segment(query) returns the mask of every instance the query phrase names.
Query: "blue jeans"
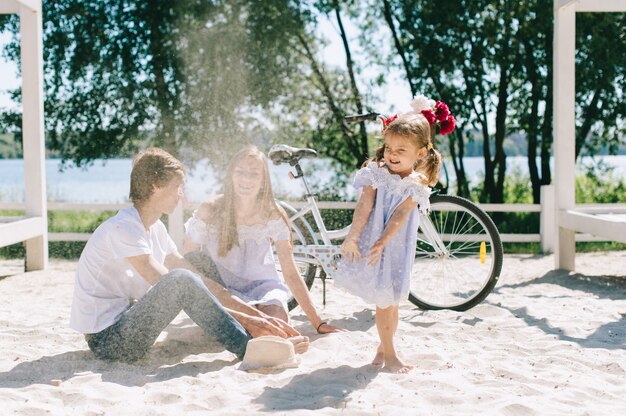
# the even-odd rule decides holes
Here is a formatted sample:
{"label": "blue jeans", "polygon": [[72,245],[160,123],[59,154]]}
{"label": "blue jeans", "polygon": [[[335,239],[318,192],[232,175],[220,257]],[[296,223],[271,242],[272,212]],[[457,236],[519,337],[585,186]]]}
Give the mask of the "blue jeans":
{"label": "blue jeans", "polygon": [[242,359],[248,342],[252,337],[224,308],[205,286],[201,278],[189,270],[175,269],[165,275],[140,299],[122,314],[121,318],[114,324],[96,334],[86,337],[89,347],[97,357],[110,360],[133,361],[144,356],[162,331],[182,310],[213,339]]}
{"label": "blue jeans", "polygon": [[217,268],[211,257],[211,256],[200,250],[190,252],[184,255],[185,259],[194,267],[201,273],[206,277],[213,280],[222,286],[226,288],[227,286],[221,277]]}

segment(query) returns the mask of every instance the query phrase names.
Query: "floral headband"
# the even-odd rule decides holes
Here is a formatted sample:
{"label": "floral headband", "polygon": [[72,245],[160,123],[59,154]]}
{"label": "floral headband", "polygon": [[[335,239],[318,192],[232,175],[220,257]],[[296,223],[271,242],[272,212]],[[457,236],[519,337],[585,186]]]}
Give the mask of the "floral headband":
{"label": "floral headband", "polygon": [[[405,114],[422,114],[431,126],[434,125],[439,127],[439,133],[442,135],[446,135],[450,133],[455,129],[456,123],[455,117],[450,112],[447,104],[441,101],[435,101],[426,97],[423,95],[417,95],[410,103],[413,111]],[[382,118],[383,126],[383,133],[387,128],[398,116],[398,114],[386,118]]]}

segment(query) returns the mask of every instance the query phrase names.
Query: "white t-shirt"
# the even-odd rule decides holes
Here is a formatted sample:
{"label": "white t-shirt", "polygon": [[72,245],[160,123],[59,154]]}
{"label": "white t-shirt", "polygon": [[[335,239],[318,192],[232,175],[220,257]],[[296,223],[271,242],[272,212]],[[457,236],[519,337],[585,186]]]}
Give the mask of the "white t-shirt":
{"label": "white t-shirt", "polygon": [[121,210],[113,217],[108,219],[98,227],[88,241],[79,260],[76,275],[73,301],[70,320],[70,325],[73,329],[86,334],[99,332],[116,322],[120,316],[129,306],[131,301],[143,297],[151,286],[131,265],[126,258],[140,255],[151,254],[157,262],[163,264],[167,255],[177,250],[164,225],[160,220],[146,230],[135,207],[132,206]]}

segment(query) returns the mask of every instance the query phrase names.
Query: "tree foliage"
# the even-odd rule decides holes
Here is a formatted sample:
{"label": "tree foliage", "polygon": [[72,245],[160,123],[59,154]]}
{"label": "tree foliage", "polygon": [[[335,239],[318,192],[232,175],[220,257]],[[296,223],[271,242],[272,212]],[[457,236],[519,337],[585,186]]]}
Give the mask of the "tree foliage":
{"label": "tree foliage", "polygon": [[[187,148],[190,155],[200,154],[217,157],[229,146],[254,139],[255,122],[278,95],[282,93],[298,58],[288,46],[295,33],[302,31],[306,16],[292,2],[279,0],[262,2],[239,0],[225,2],[197,0],[135,2],[128,0],[103,1],[62,0],[43,3],[45,102],[47,147],[80,164],[98,158],[119,155],[149,144],[161,146],[176,154]],[[17,34],[19,30],[18,18],[3,19],[3,28]],[[7,52],[17,61],[19,51],[17,35]],[[16,124],[18,118],[13,113],[4,120]]]}
{"label": "tree foliage", "polygon": [[[392,49],[388,59],[398,56],[412,92],[426,92],[448,102],[458,115],[460,127],[448,143],[459,182],[459,194],[467,194],[462,160],[464,141],[471,140],[469,130],[478,131],[483,143],[485,180],[480,200],[500,203],[503,199],[506,159],[503,144],[508,135],[521,130],[528,138],[529,169],[536,203],[538,202],[540,185],[551,182],[549,160],[552,143],[552,45],[553,21],[552,10],[541,1],[509,2],[503,0],[455,1],[445,2],[426,0],[382,0],[370,2],[369,8],[376,17],[387,26]],[[623,13],[579,15],[577,23],[577,156],[585,149],[593,153],[600,144],[615,148],[624,133],[624,61],[618,57],[626,53],[626,27]],[[536,154],[541,158],[541,174],[536,164]]]}
{"label": "tree foliage", "polygon": [[[335,161],[344,171],[360,165],[371,153],[372,138],[363,122],[352,126],[344,121],[344,115],[378,110],[375,88],[384,84],[391,65],[401,68],[411,93],[424,93],[449,103],[458,121],[456,133],[437,139],[452,157],[459,195],[470,195],[463,162],[466,145],[475,139],[483,144],[485,180],[480,197],[481,201],[502,202],[505,196],[506,156],[504,141],[510,134],[522,132],[528,139],[529,170],[535,202],[539,199],[539,186],[551,182],[550,159],[552,144],[552,9],[544,1],[466,0],[445,1],[427,0],[232,0],[130,1],[60,0],[43,3],[47,147],[80,164],[99,158],[126,154],[146,145],[158,145],[189,160],[208,156],[217,165],[225,162],[230,151],[245,142],[267,143],[271,141],[312,146]],[[626,55],[626,13],[582,14],[577,17],[576,129],[576,155],[594,153],[602,146],[614,151],[624,136],[624,115],[626,111],[624,61],[618,57]],[[320,18],[332,20],[345,57],[345,65],[331,67],[321,59]],[[0,19],[0,28],[18,34],[19,21],[14,17]],[[5,126],[20,126],[20,113],[5,113],[0,121]],[[19,60],[17,37],[4,52],[12,59]],[[358,31],[346,24],[348,20],[361,22]]]}

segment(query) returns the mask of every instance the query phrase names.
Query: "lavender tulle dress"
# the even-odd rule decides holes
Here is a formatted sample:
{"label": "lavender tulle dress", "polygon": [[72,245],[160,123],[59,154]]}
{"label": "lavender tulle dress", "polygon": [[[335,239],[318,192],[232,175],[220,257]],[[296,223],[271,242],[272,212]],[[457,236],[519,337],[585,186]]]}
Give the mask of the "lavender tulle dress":
{"label": "lavender tulle dress", "polygon": [[415,172],[404,178],[390,172],[385,165],[373,161],[357,172],[354,182],[354,188],[360,189],[367,185],[376,189],[375,203],[359,240],[359,247],[363,256],[367,254],[370,248],[381,236],[388,221],[397,207],[408,198],[412,198],[418,205],[384,249],[379,262],[370,267],[364,259],[350,264],[347,259],[341,261],[334,277],[336,285],[346,288],[350,292],[381,308],[397,305],[408,297],[411,275],[417,240],[417,229],[419,225],[419,212],[427,212],[430,207],[429,198],[431,189],[420,181],[420,174]]}

